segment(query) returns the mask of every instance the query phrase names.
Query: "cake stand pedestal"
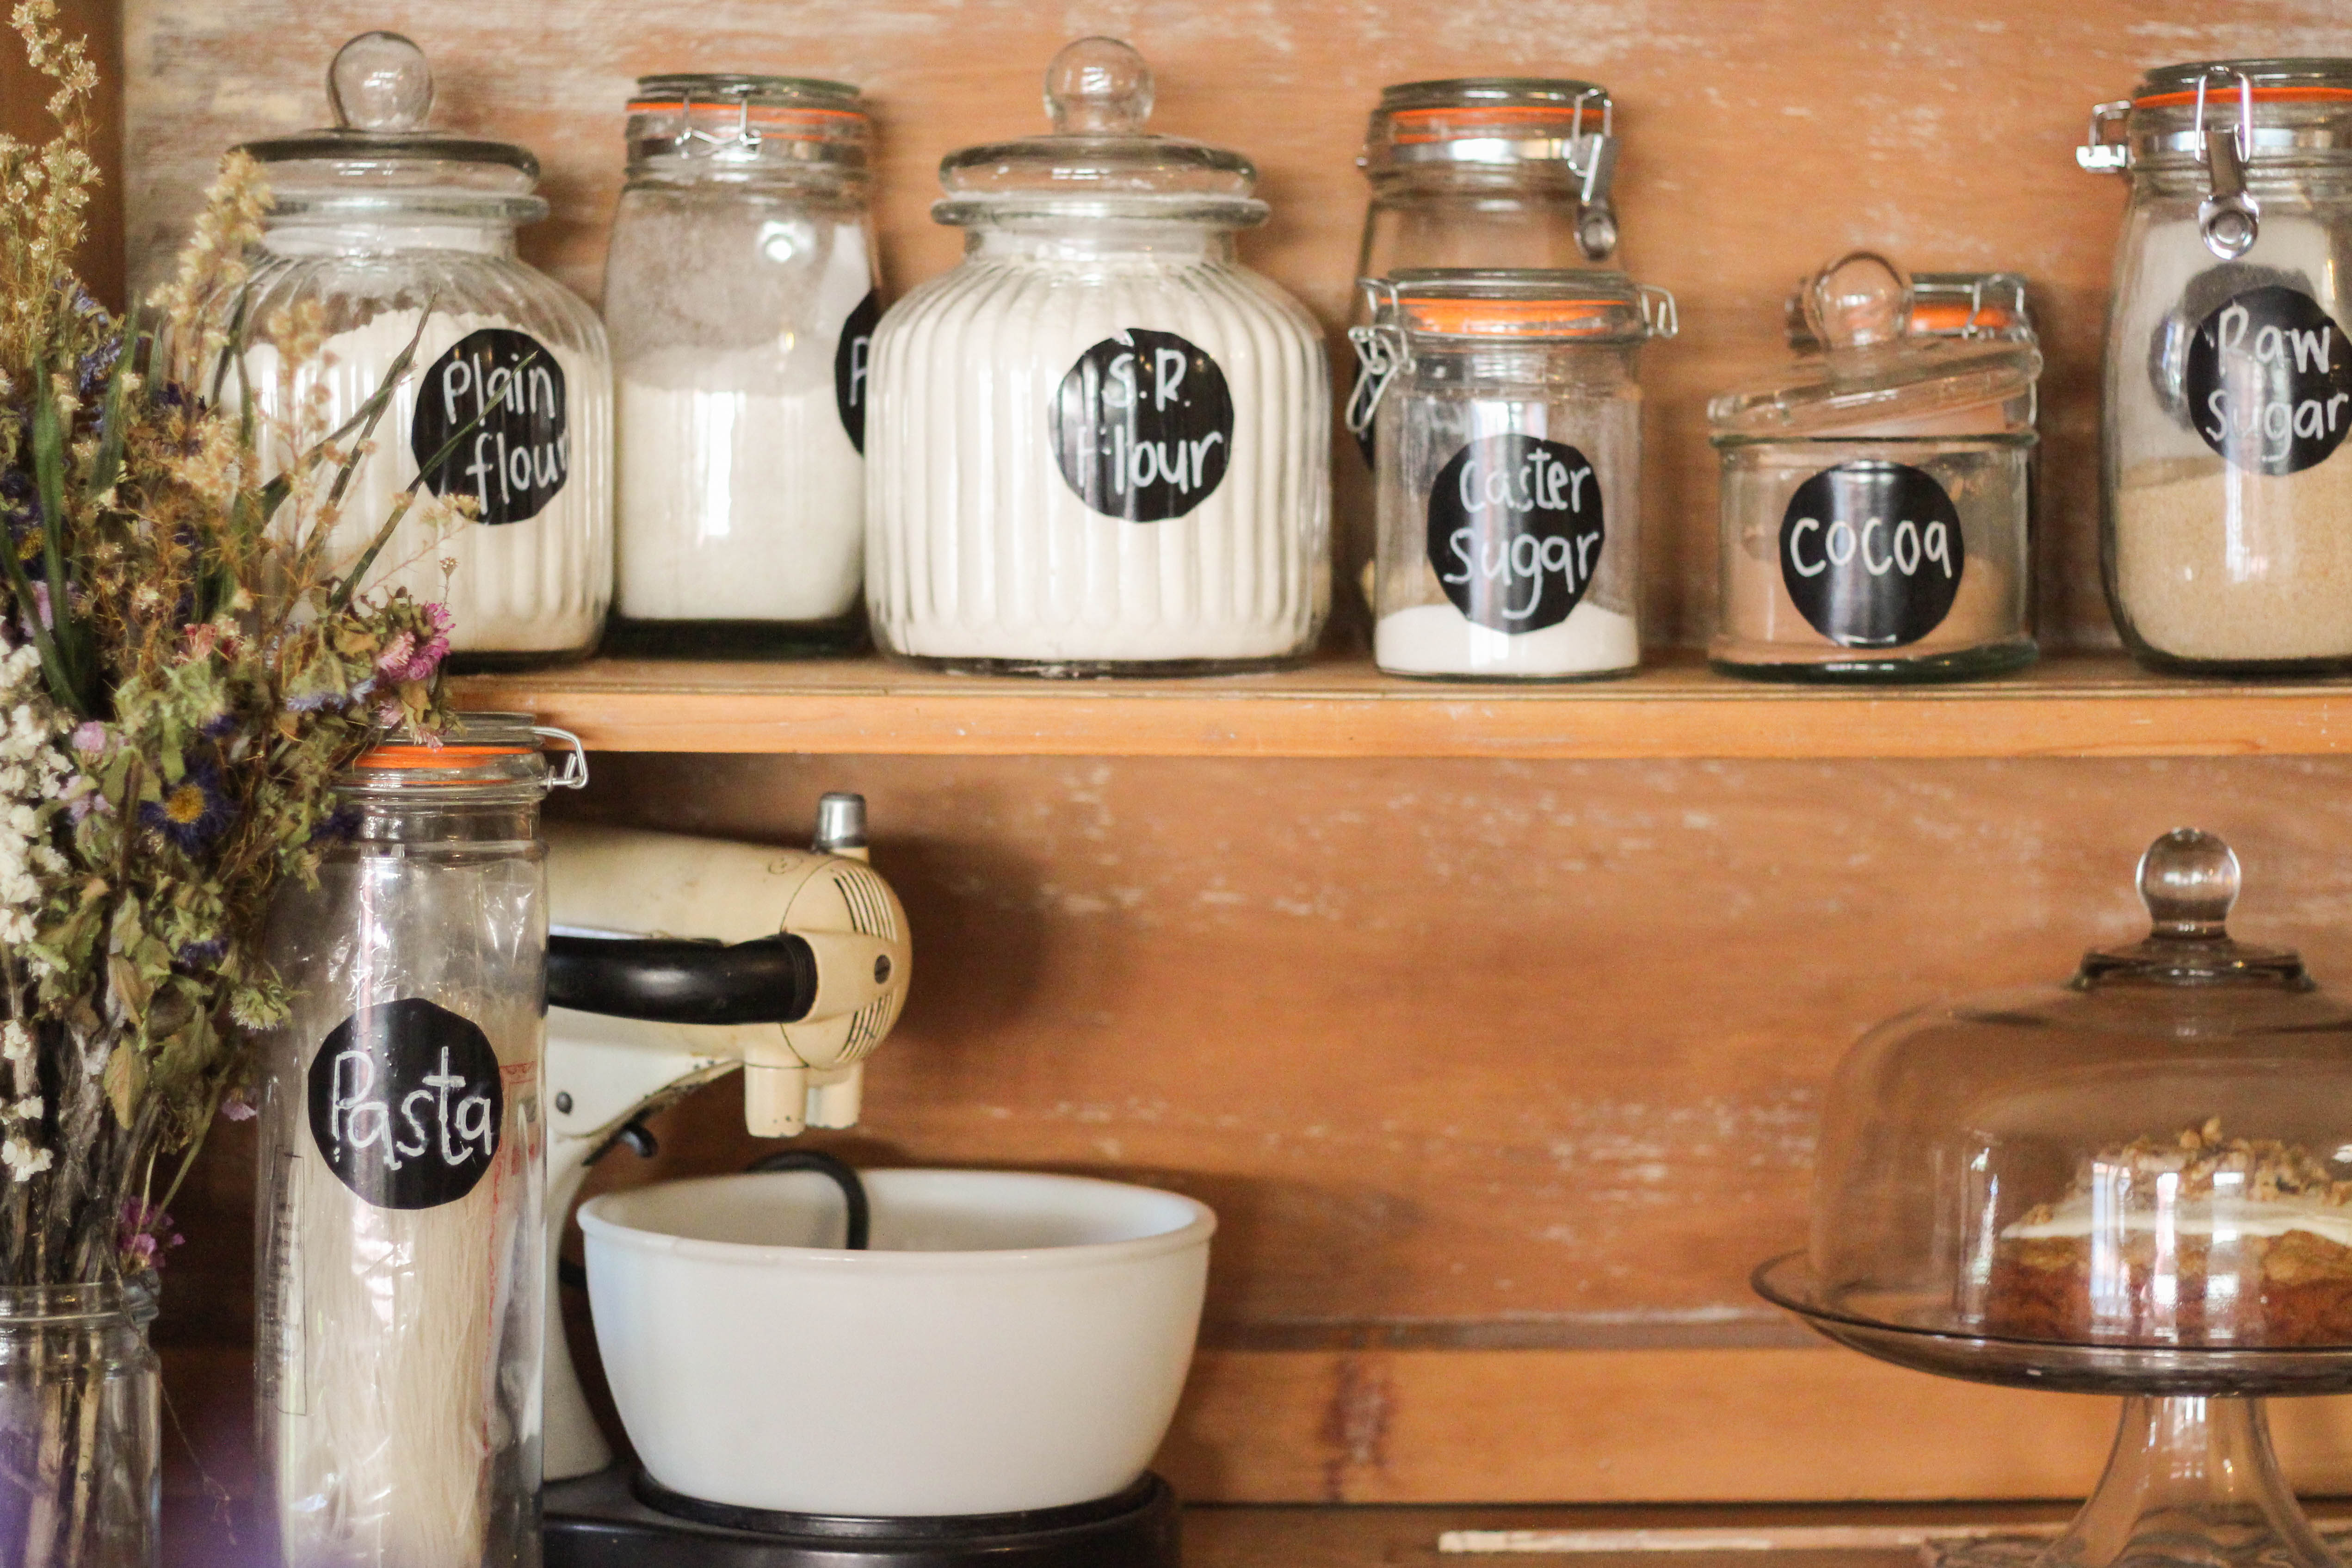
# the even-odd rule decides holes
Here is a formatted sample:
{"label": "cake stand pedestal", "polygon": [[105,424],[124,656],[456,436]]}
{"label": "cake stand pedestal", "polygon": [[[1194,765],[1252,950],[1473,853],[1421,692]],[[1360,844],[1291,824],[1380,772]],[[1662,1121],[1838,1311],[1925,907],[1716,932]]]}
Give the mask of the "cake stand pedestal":
{"label": "cake stand pedestal", "polygon": [[2344,1568],[2313,1528],[2275,1461],[2264,1402],[2269,1397],[2352,1392],[2352,1350],[2257,1347],[2225,1349],[2053,1342],[1997,1338],[1910,1325],[1932,1320],[1930,1304],[1887,1298],[1885,1315],[1865,1315],[1822,1302],[1803,1254],[1791,1254],[1761,1266],[1752,1279],[1757,1291],[1839,1344],[1914,1370],[2008,1386],[2122,1396],[2125,1408],[2101,1481],[2066,1531],[2034,1554],[2021,1553],[2015,1542],[1957,1544],[1940,1553],[1948,1568]]}

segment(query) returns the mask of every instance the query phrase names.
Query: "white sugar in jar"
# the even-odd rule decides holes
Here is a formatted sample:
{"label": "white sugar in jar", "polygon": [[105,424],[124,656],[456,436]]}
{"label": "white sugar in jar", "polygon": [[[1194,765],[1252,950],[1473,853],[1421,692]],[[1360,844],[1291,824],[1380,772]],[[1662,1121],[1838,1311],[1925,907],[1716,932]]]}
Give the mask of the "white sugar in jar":
{"label": "white sugar in jar", "polygon": [[1142,59],[1124,44],[1095,37],[1065,47],[1046,74],[1056,134],[951,154],[935,217],[968,228],[965,262],[894,305],[875,333],[866,519],[868,615],[877,643],[895,655],[946,668],[1056,675],[1197,673],[1280,666],[1310,651],[1328,607],[1328,375],[1319,328],[1297,302],[1234,260],[1234,231],[1264,219],[1250,162],[1231,152],[1142,132],[1152,88]]}
{"label": "white sugar in jar", "polygon": [[[545,216],[534,157],[522,147],[424,130],[434,90],[424,55],[397,34],[370,33],[347,43],[329,72],[339,127],[251,143],[245,149],[264,163],[274,198],[247,287],[215,304],[225,320],[243,312],[247,382],[257,406],[284,430],[301,414],[334,427],[357,416],[414,343],[412,360],[353,474],[327,550],[331,571],[354,571],[403,492],[417,487],[474,502],[476,520],[443,534],[413,513],[370,563],[362,587],[401,586],[450,608],[452,666],[477,668],[541,665],[588,654],[599,641],[612,589],[612,376],[603,326],[583,300],[515,256],[515,227]],[[330,332],[321,352],[283,367],[275,327],[305,303],[320,307]]]}

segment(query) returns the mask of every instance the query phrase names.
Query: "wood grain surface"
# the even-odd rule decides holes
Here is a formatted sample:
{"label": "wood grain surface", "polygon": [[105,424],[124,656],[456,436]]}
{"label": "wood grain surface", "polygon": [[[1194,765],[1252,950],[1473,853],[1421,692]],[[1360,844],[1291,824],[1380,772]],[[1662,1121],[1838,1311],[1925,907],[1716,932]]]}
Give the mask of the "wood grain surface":
{"label": "wood grain surface", "polygon": [[2119,654],[2060,656],[2007,679],[1921,688],[1769,685],[1711,674],[1694,654],[1663,656],[1629,679],[1566,686],[1414,681],[1382,676],[1361,660],[1330,657],[1296,672],[1210,679],[1062,682],[933,674],[876,659],[748,664],[610,658],[540,673],[465,679],[453,697],[462,707],[531,712],[605,751],[1027,755],[1591,759],[2271,755],[2326,754],[2352,750],[2352,689],[2340,683],[2235,685],[2154,678]]}
{"label": "wood grain surface", "polygon": [[1244,255],[1337,328],[1349,309],[1366,188],[1352,162],[1382,83],[1469,74],[1556,74],[1600,79],[1615,92],[1625,148],[1618,182],[1627,269],[1678,296],[1683,336],[1647,353],[1645,611],[1654,640],[1703,640],[1712,611],[1717,500],[1703,408],[1709,395],[1785,363],[1781,303],[1801,273],[1853,246],[1881,247],[1916,269],[2010,268],[2031,277],[2050,364],[2042,382],[2048,512],[2040,552],[2046,630],[2060,644],[2110,640],[2095,574],[2095,370],[2122,181],[2079,173],[2073,158],[2092,104],[2125,94],[2147,65],[2223,55],[2352,53],[2352,15],[2336,0],[1081,0],[1045,6],[1016,0],[710,0],[688,7],[615,0],[125,0],[130,227],[134,274],[152,277],[222,149],[236,140],[321,122],[325,63],[345,37],[371,26],[404,30],[431,54],[446,126],[523,142],[542,157],[553,216],[524,237],[524,253],[593,300],[599,294],[605,231],[622,176],[622,108],[637,73],[696,69],[799,72],[857,82],[871,93],[881,135],[877,205],[886,274],[898,292],[953,264],[960,237],[929,222],[938,158],[956,146],[1042,131],[1041,72],[1060,43],[1097,31],[1130,38],[1156,68],[1159,130],[1239,147],[1259,162],[1273,220],[1244,240]]}

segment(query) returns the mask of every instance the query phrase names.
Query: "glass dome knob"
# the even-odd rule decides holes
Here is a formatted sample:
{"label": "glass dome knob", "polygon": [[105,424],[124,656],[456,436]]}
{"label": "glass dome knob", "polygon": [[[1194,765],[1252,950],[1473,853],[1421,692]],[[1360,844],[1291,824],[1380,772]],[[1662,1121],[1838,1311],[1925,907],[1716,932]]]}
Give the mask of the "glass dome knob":
{"label": "glass dome knob", "polygon": [[1071,43],[1055,54],[1046,71],[1045,91],[1046,108],[1055,132],[1097,135],[1141,135],[1153,106],[1153,78],[1140,53],[1120,40],[1097,36]]}
{"label": "glass dome knob", "polygon": [[1817,341],[1832,353],[1864,348],[1902,339],[1907,330],[1912,304],[1912,285],[1904,269],[1877,253],[1857,250],[1827,264],[1810,280],[1803,293],[1806,320]]}
{"label": "glass dome knob", "polygon": [[2224,922],[2242,889],[2239,859],[2223,840],[2214,835],[2192,828],[2178,828],[2155,840],[2142,857],[2137,872],[2138,888],[2158,936],[2208,938],[2223,935]]}
{"label": "glass dome knob", "polygon": [[328,93],[339,127],[378,132],[412,132],[424,128],[433,102],[434,89],[430,69],[422,48],[404,36],[386,31],[373,31],[352,37],[336,54],[329,70]]}

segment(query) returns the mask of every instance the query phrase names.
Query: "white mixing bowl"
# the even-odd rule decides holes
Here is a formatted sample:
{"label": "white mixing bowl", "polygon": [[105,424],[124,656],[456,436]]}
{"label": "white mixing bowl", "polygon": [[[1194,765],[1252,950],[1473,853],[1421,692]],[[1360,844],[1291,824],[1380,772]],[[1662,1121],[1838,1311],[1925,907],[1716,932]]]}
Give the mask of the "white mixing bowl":
{"label": "white mixing bowl", "polygon": [[1215,1215],[1193,1199],[1151,1189],[1070,1176],[976,1171],[881,1169],[865,1176],[873,1213],[869,1251],[840,1250],[842,1200],[824,1176],[801,1171],[687,1180],[601,1196],[581,1208],[593,1322],[604,1365],[628,1436],[652,1479],[671,1490],[710,1501],[761,1510],[893,1517],[1002,1512],[1082,1503],[1119,1492],[1143,1473],[1171,1420],[1194,1344]]}

